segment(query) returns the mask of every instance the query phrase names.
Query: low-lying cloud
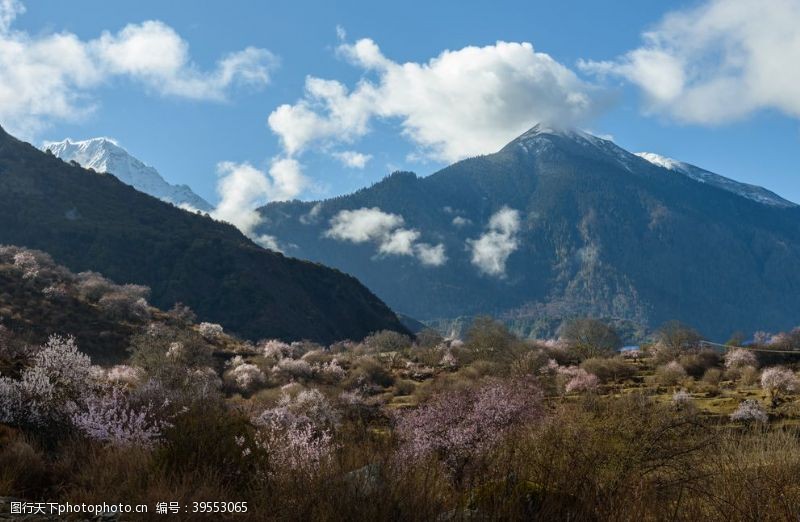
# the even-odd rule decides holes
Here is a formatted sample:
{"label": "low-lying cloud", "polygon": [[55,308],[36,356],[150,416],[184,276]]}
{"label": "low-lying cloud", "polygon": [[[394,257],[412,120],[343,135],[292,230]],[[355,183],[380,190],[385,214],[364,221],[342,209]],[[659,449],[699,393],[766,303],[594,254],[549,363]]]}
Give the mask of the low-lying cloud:
{"label": "low-lying cloud", "polygon": [[486,228],[486,232],[476,239],[467,240],[467,245],[472,257],[471,262],[484,274],[497,277],[504,277],[506,273],[506,263],[509,257],[520,246],[517,236],[520,226],[520,217],[518,211],[508,207],[504,207],[492,215]]}
{"label": "low-lying cloud", "polygon": [[444,244],[433,245],[418,241],[421,235],[419,230],[404,228],[405,221],[401,215],[383,212],[379,207],[367,208],[365,207],[353,210],[342,210],[331,219],[329,229],[325,232],[325,236],[336,240],[357,243],[371,242],[377,245],[379,255],[414,256],[425,266],[442,266],[447,260]]}
{"label": "low-lying cloud", "polygon": [[246,235],[263,246],[275,250],[281,250],[275,237],[257,233],[256,228],[262,221],[262,217],[256,209],[270,201],[291,199],[304,190],[307,182],[295,160],[287,158],[273,160],[269,171],[265,172],[247,163],[222,162],[218,166],[219,179],[217,185],[217,191],[221,201],[211,214],[214,218],[228,222],[236,226]]}

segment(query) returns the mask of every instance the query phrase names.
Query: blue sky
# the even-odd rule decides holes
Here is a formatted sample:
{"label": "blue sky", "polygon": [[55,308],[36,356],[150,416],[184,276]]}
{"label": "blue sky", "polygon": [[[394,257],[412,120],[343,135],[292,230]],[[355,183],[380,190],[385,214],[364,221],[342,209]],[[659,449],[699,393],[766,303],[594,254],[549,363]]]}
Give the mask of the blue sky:
{"label": "blue sky", "polygon": [[[40,0],[24,3],[24,13],[14,0],[0,0],[0,65],[0,124],[34,141],[112,136],[134,155],[157,168],[170,183],[186,183],[211,202],[216,203],[219,176],[241,175],[242,189],[252,195],[232,200],[232,204],[260,203],[271,198],[296,197],[312,199],[345,193],[383,178],[391,170],[402,169],[428,175],[458,157],[485,152],[510,139],[523,123],[531,127],[539,115],[558,118],[612,139],[628,150],[655,152],[695,164],[740,181],[762,185],[791,200],[800,203],[800,96],[789,70],[797,66],[800,5],[794,0],[703,2],[580,1],[560,2],[335,2],[153,1],[121,2]],[[30,48],[58,33],[74,35],[73,43],[92,55],[71,73],[59,69],[65,80],[19,99],[1,91],[27,90],[36,80],[17,71],[17,84],[3,85],[3,75],[17,63],[2,58],[2,39]],[[189,48],[184,62],[154,69],[132,54],[142,49],[122,47],[134,36],[172,35]],[[473,84],[469,76],[481,73],[483,59],[500,88],[497,103],[507,112],[474,109],[490,87]],[[454,63],[474,67],[458,84],[425,64],[450,49]],[[344,98],[328,93],[309,98],[305,90],[307,77],[334,81],[346,90]],[[219,60],[248,48],[256,49],[234,67],[233,79],[215,75]],[[557,81],[516,74],[529,65],[562,77]],[[29,63],[58,69],[63,66],[32,51],[25,55]],[[267,120],[284,103],[291,112],[280,129]],[[343,153],[370,156],[364,167],[344,165]],[[418,105],[446,99],[451,105],[432,111],[419,110]],[[486,49],[478,59],[460,51],[470,46]],[[187,87],[181,80],[189,71],[197,74],[197,83]],[[497,42],[528,43],[534,47],[499,48]],[[421,64],[416,72],[402,69],[405,62]],[[400,91],[413,84],[417,98]],[[58,55],[60,42],[45,49]],[[160,21],[145,32],[143,22]],[[361,81],[369,87],[353,96]],[[346,111],[342,118],[331,116],[336,109]],[[750,54],[739,64],[742,47]],[[42,103],[46,101],[65,99],[65,104]],[[3,19],[3,9],[17,13]],[[762,24],[745,24],[760,16]]]}

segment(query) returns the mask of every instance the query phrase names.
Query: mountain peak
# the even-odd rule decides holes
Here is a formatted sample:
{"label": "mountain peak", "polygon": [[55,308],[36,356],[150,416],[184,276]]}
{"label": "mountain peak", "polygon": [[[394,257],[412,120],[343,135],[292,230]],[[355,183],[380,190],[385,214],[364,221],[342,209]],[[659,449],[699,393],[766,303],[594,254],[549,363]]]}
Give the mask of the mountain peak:
{"label": "mountain peak", "polygon": [[502,150],[507,151],[522,149],[525,154],[539,156],[555,149],[563,149],[567,148],[582,155],[591,157],[595,160],[614,163],[629,171],[633,171],[637,162],[642,161],[629,152],[623,149],[610,140],[599,137],[585,131],[573,127],[542,123],[539,123],[506,145]]}
{"label": "mountain peak", "polygon": [[512,141],[509,145],[522,145],[539,142],[543,140],[550,140],[557,138],[580,144],[584,146],[589,146],[608,150],[609,146],[615,149],[622,150],[610,140],[599,137],[577,128],[543,123],[538,123],[521,135]]}
{"label": "mountain peak", "polygon": [[552,135],[566,137],[595,137],[590,134],[573,127],[540,122],[536,124],[527,131],[521,135],[520,135],[518,139],[522,139],[529,138],[540,135]]}
{"label": "mountain peak", "polygon": [[176,205],[210,212],[212,206],[185,185],[172,185],[165,181],[158,171],[132,155],[114,139],[109,137],[96,137],[84,140],[73,140],[69,138],[59,142],[44,142],[41,150],[49,150],[56,156],[65,161],[76,161],[86,168],[91,168],[100,173],[108,172],[140,191]]}

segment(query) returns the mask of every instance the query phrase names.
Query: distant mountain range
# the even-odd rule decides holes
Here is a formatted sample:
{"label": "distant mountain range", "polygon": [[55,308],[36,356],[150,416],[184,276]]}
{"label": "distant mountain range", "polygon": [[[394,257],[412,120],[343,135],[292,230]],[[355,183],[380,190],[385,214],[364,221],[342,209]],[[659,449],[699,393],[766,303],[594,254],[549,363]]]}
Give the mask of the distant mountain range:
{"label": "distant mountain range", "polygon": [[721,340],[734,331],[781,330],[800,323],[800,207],[763,188],[739,183],[688,164],[647,153],[633,154],[611,142],[584,132],[539,125],[518,137],[497,153],[461,161],[425,178],[399,171],[372,186],[349,195],[316,202],[276,202],[259,209],[264,221],[258,233],[274,235],[287,254],[324,263],[355,275],[398,312],[441,325],[462,316],[491,313],[504,318],[524,335],[551,335],[564,318],[580,315],[604,317],[639,333],[673,318],[694,325],[708,336]]}
{"label": "distant mountain range", "polygon": [[250,339],[273,337],[288,340],[308,339],[323,342],[361,338],[376,330],[389,329],[406,332],[395,313],[353,277],[321,265],[291,258],[258,247],[231,225],[175,207],[139,191],[112,176],[100,174],[62,161],[10,136],[0,128],[0,243],[43,250],[74,272],[94,270],[117,282],[148,285],[152,290],[151,303],[166,310],[177,301],[189,305],[202,320],[222,324],[227,330]]}
{"label": "distant mountain range", "polygon": [[165,181],[157,170],[133,156],[113,139],[102,137],[79,141],[65,140],[58,142],[46,142],[41,146],[42,150],[49,150],[56,156],[65,161],[75,161],[85,168],[90,168],[99,173],[111,173],[121,181],[145,193],[160,199],[188,209],[195,209],[208,212],[213,208],[209,203],[195,193],[186,185],[172,185]]}

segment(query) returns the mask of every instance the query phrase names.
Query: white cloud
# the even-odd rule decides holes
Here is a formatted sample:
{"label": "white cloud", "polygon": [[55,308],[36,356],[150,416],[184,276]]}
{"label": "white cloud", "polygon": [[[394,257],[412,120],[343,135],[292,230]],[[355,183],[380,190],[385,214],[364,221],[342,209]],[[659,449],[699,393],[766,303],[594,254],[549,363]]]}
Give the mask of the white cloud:
{"label": "white cloud", "polygon": [[17,0],[0,0],[0,120],[14,133],[30,138],[54,120],[75,121],[92,112],[97,107],[92,99],[92,91],[115,77],[125,78],[141,83],[156,94],[203,100],[223,100],[232,86],[244,84],[258,86],[268,83],[270,72],[278,62],[268,51],[251,47],[229,55],[218,61],[214,70],[204,71],[191,61],[188,44],[170,27],[158,20],[128,25],[116,33],[104,32],[95,40],[82,40],[70,32],[30,34],[13,29],[13,22],[25,9]]}
{"label": "white cloud", "polygon": [[198,208],[194,206],[187,202],[182,202],[176,205],[179,208],[188,212],[195,213],[202,212]]}
{"label": "white cloud", "polygon": [[492,215],[487,226],[487,231],[476,240],[467,240],[467,245],[472,254],[472,263],[482,272],[488,275],[500,277],[505,277],[507,258],[519,247],[519,242],[516,236],[520,226],[519,212],[508,207],[504,207]]}
{"label": "white cloud", "polygon": [[344,165],[351,168],[363,169],[372,157],[371,155],[361,153],[354,151],[343,151],[341,152],[334,152],[333,156],[337,159]]}
{"label": "white cloud", "polygon": [[457,216],[452,219],[452,224],[457,227],[462,227],[471,224],[471,220],[467,218],[465,218],[461,216]]}
{"label": "white cloud", "polygon": [[274,236],[266,234],[262,234],[254,238],[255,242],[264,248],[277,252],[284,253],[284,251],[279,244],[277,238]]}
{"label": "white cloud", "polygon": [[267,198],[271,201],[289,200],[296,197],[305,190],[309,183],[308,179],[303,175],[301,165],[297,160],[290,158],[274,158],[269,171],[270,187]]}
{"label": "white cloud", "polygon": [[383,254],[406,255],[413,255],[414,251],[414,244],[419,238],[420,234],[417,230],[403,229],[397,229],[389,234],[381,243],[379,247],[379,252]]}
{"label": "white cloud", "polygon": [[330,220],[330,229],[324,234],[334,239],[359,243],[370,241],[381,240],[387,237],[391,231],[403,225],[405,220],[399,215],[383,212],[377,207],[371,208],[362,208],[354,210],[342,210]]}
{"label": "white cloud", "polygon": [[227,88],[235,84],[262,85],[268,83],[270,70],[275,64],[275,57],[266,50],[249,47],[241,51],[230,54],[219,61],[213,71],[201,72],[191,63],[188,44],[170,27],[159,21],[147,21],[141,24],[130,24],[114,35],[104,32],[98,40],[90,42],[105,69],[113,74],[126,75],[140,81],[158,93],[194,99],[224,100]]}
{"label": "white cloud", "polygon": [[216,188],[221,200],[211,213],[212,217],[231,223],[256,242],[270,249],[279,251],[277,240],[272,236],[256,234],[255,229],[263,221],[256,209],[270,201],[288,199],[296,196],[305,186],[306,181],[301,172],[299,163],[292,159],[278,159],[272,162],[270,170],[266,173],[247,163],[222,162],[218,166],[219,180]]}
{"label": "white cloud", "polygon": [[214,218],[228,222],[234,225],[247,235],[252,236],[254,229],[261,221],[261,217],[255,209],[266,202],[271,189],[270,181],[265,173],[246,163],[238,164],[231,162],[223,162],[218,165],[218,172],[220,176],[217,186],[217,191],[220,197],[220,202],[211,214]]}
{"label": "white cloud", "polygon": [[680,121],[703,124],[717,124],[743,118],[761,109],[774,109],[793,117],[800,117],[800,33],[800,2],[793,0],[709,0],[694,8],[670,13],[652,30],[644,33],[642,46],[629,52],[613,61],[581,63],[582,69],[600,74],[619,76],[639,87],[645,96],[647,112],[667,114]]}
{"label": "white cloud", "polygon": [[14,19],[25,12],[24,6],[16,0],[0,0],[0,32],[6,32],[10,27]]}
{"label": "white cloud", "polygon": [[375,117],[398,119],[405,134],[427,155],[437,159],[451,161],[482,153],[494,152],[511,139],[541,121],[553,121],[568,125],[585,120],[597,107],[591,97],[592,87],[584,83],[570,70],[543,53],[535,52],[531,44],[502,42],[483,47],[467,47],[454,51],[445,51],[426,63],[397,63],[385,57],[375,42],[364,38],[353,44],[344,44],[339,47],[340,55],[375,78],[362,80],[351,90],[338,81],[309,77],[306,81],[304,97],[294,104],[280,105],[269,117],[270,128],[279,136],[288,155],[297,154],[313,143],[348,143],[369,133],[369,122]]}
{"label": "white cloud", "polygon": [[425,243],[417,242],[421,235],[418,230],[403,228],[405,221],[402,216],[384,212],[379,207],[365,208],[350,210],[343,210],[336,214],[330,221],[330,228],[325,232],[325,236],[338,240],[359,243],[371,242],[377,244],[379,255],[391,255],[414,256],[425,266],[440,266],[447,261],[444,245],[440,244],[435,246]]}
{"label": "white cloud", "polygon": [[322,208],[322,202],[318,202],[314,204],[307,214],[301,215],[298,220],[303,224],[313,224],[317,222]]}
{"label": "white cloud", "polygon": [[430,245],[426,243],[420,243],[415,246],[415,251],[418,258],[422,264],[430,266],[440,266],[446,263],[447,259],[445,252],[445,248],[443,244],[439,244],[435,246]]}

